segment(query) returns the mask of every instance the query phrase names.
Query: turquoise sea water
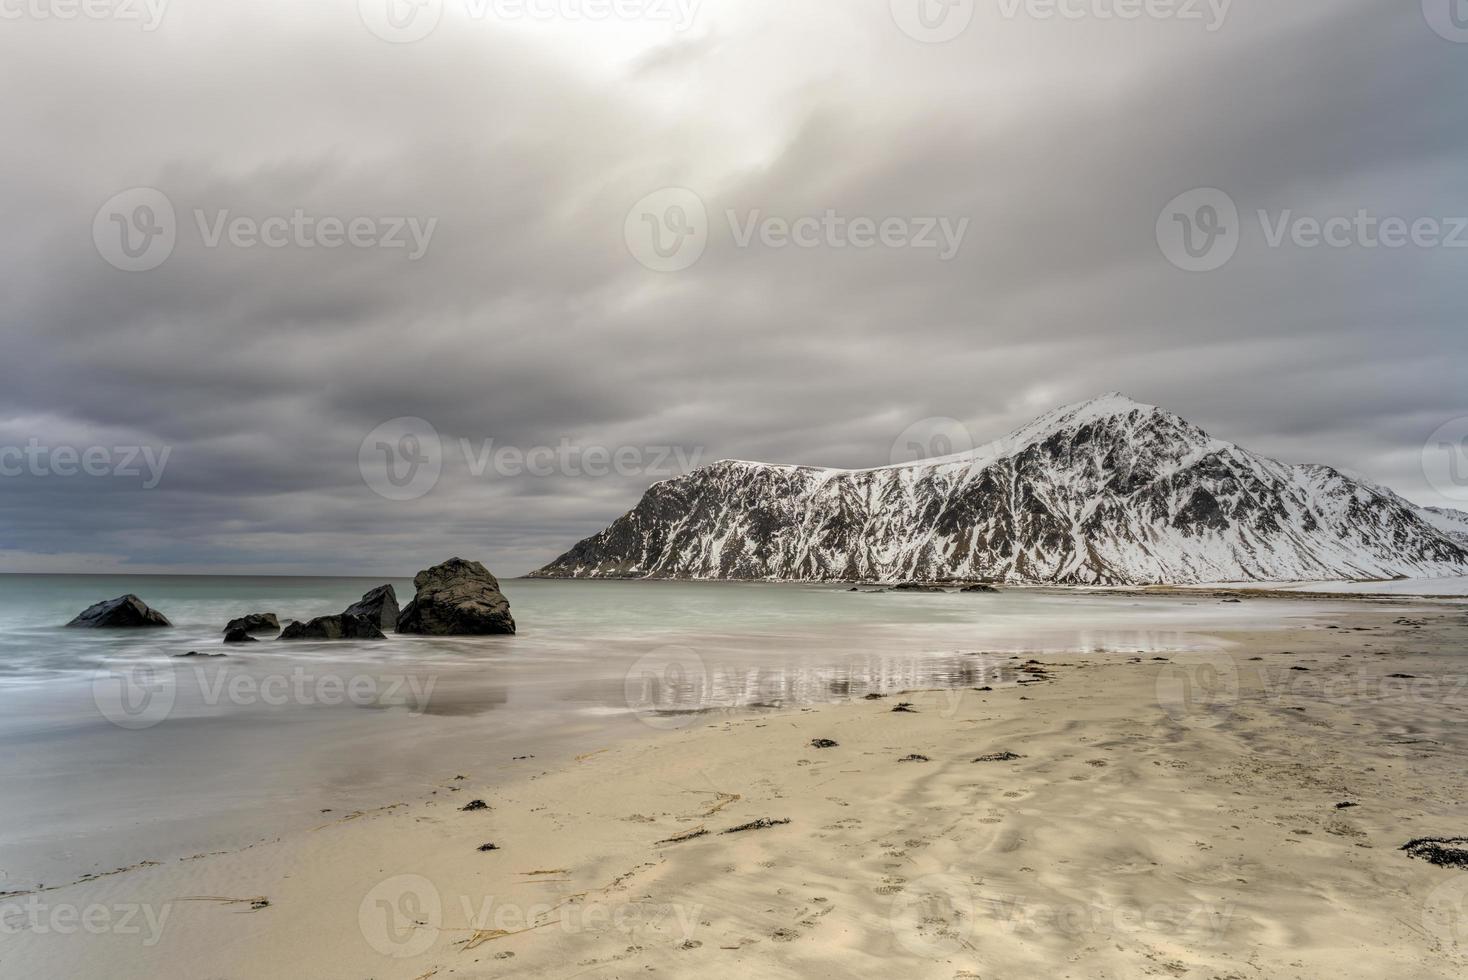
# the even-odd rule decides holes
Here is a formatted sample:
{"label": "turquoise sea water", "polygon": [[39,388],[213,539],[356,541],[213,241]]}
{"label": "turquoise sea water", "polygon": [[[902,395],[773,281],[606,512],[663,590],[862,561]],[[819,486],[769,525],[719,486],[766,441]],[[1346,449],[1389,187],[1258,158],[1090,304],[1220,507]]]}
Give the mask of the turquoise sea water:
{"label": "turquoise sea water", "polygon": [[[0,892],[61,883],[144,860],[165,860],[261,839],[321,822],[323,809],[337,814],[424,797],[462,772],[476,787],[658,729],[710,723],[721,710],[766,710],[923,688],[953,690],[1013,682],[1011,657],[1072,652],[1131,654],[1211,645],[1209,631],[1314,615],[1318,607],[1266,600],[1226,606],[1207,599],[1147,597],[1015,589],[996,595],[853,593],[835,586],[712,583],[504,581],[520,633],[512,637],[453,638],[398,637],[373,642],[220,644],[224,622],[252,611],[273,611],[284,621],[338,612],[382,580],[343,578],[44,576],[0,576]],[[94,601],[134,592],[173,620],[174,629],[134,631],[69,630],[61,625]],[[401,603],[411,597],[411,582],[394,581]],[[217,658],[177,656],[188,652],[228,654]]]}

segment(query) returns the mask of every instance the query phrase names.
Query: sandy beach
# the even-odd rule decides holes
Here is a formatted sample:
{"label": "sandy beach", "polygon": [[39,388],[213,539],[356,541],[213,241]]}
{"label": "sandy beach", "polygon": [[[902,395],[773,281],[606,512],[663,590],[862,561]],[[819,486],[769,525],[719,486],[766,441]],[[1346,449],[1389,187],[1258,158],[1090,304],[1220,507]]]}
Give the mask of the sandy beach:
{"label": "sandy beach", "polygon": [[1468,675],[1461,664],[1468,617],[1456,603],[1360,602],[1356,610],[1283,630],[1221,633],[1222,650],[1157,657],[1110,651],[1027,662],[1006,657],[993,688],[922,691],[813,708],[666,719],[678,728],[560,758],[503,759],[485,745],[485,763],[522,774],[490,791],[474,772],[446,772],[433,794],[369,813],[322,813],[319,828],[252,847],[131,870],[40,893],[6,896],[0,972],[7,976],[428,978],[433,977],[829,976],[1014,977],[1456,977],[1468,969],[1468,871],[1434,866],[1399,850],[1410,839],[1468,833],[1462,760],[1468,747]]}

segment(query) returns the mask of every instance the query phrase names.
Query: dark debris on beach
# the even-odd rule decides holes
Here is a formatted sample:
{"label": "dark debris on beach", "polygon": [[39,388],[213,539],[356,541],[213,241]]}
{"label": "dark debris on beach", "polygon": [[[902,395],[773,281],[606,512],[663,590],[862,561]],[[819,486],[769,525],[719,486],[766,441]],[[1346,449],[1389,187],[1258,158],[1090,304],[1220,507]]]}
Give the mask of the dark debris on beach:
{"label": "dark debris on beach", "polygon": [[1424,859],[1435,866],[1468,869],[1468,837],[1448,837],[1446,838],[1419,838],[1410,841],[1401,847],[1410,857]]}
{"label": "dark debris on beach", "polygon": [[721,832],[726,835],[757,830],[761,830],[791,823],[790,818],[779,819],[761,818],[750,822],[730,828]]}

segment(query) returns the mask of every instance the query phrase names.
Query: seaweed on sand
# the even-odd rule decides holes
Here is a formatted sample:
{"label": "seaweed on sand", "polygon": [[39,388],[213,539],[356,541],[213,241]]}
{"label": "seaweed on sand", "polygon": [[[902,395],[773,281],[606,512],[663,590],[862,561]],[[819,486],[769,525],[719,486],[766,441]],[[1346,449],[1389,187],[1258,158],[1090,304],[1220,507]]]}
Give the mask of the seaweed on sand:
{"label": "seaweed on sand", "polygon": [[1446,838],[1420,838],[1411,840],[1400,849],[1406,851],[1410,857],[1423,859],[1436,866],[1468,869],[1468,837],[1450,837]]}
{"label": "seaweed on sand", "polygon": [[722,831],[722,834],[731,834],[756,830],[768,829],[777,826],[791,823],[790,818],[780,819],[762,818]]}

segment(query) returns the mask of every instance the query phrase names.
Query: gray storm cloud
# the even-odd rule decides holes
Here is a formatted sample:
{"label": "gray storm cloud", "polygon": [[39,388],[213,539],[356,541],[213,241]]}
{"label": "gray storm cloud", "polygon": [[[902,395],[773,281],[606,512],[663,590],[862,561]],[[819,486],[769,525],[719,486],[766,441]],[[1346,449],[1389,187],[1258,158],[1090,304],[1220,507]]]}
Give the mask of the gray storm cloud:
{"label": "gray storm cloud", "polygon": [[[28,0],[0,18],[0,99],[4,381],[0,389],[0,446],[168,448],[162,479],[30,471],[0,478],[0,570],[149,569],[401,573],[463,551],[510,575],[539,565],[630,508],[645,487],[690,461],[729,457],[840,466],[886,465],[899,434],[924,418],[952,416],[985,441],[1056,405],[1115,388],[1178,412],[1222,437],[1287,460],[1325,462],[1366,474],[1425,504],[1456,504],[1423,477],[1422,448],[1439,425],[1462,415],[1466,248],[1271,245],[1257,213],[1318,221],[1361,213],[1410,221],[1467,216],[1468,47],[1416,5],[1332,0],[1235,0],[1222,16],[1114,18],[1114,4],[976,3],[960,32],[940,44],[914,30],[903,1],[705,0],[682,31],[649,2],[635,21],[578,17],[574,3],[545,4],[552,18],[514,19],[501,7],[447,0],[434,30],[416,41],[386,41],[372,1],[163,4],[153,30],[123,16],[59,19],[59,6]],[[1238,252],[1215,272],[1183,272],[1158,248],[1158,216],[1168,202],[1197,187],[1225,190],[1240,212]],[[632,204],[666,187],[692,190],[707,211],[705,250],[681,272],[647,269],[626,238]],[[404,500],[376,493],[359,466],[369,432],[405,416],[432,423],[442,470],[430,491]],[[127,230],[98,209],[130,188],[156,188],[175,211],[173,251],[151,271],[120,271],[93,237]],[[897,245],[778,245],[780,227],[831,213],[850,221],[967,221],[957,254]],[[421,256],[381,244],[397,218],[436,223]],[[739,244],[751,216],[784,224]],[[599,449],[631,451],[596,475]],[[311,232],[281,225],[299,212]]]}

